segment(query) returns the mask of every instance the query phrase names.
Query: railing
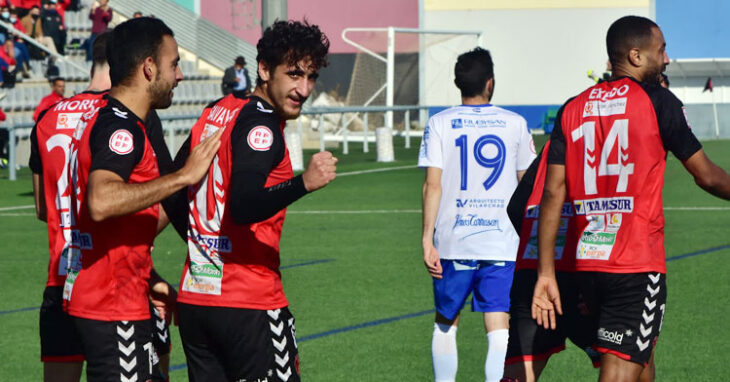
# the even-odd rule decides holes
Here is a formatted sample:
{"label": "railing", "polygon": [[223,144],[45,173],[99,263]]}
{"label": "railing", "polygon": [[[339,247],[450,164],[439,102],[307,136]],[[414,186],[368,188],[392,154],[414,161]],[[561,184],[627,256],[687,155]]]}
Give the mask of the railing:
{"label": "railing", "polygon": [[[325,151],[324,114],[341,114],[343,151],[345,155],[349,153],[349,137],[345,114],[350,113],[363,113],[363,121],[362,149],[365,153],[369,152],[369,133],[368,114],[373,113],[395,112],[400,111],[404,112],[404,118],[405,128],[403,132],[405,139],[405,148],[411,148],[410,111],[428,109],[429,106],[410,105],[412,106],[400,106],[336,107],[312,108],[302,111],[301,115],[310,115],[319,116],[319,123],[318,127],[320,144],[320,151]],[[33,128],[34,124],[30,123],[22,123],[18,124],[10,124],[6,126],[0,126],[0,129],[8,130],[8,158],[9,180],[16,180],[18,167],[16,151],[16,139],[21,138],[28,138],[30,134],[19,135],[17,130]],[[163,125],[164,134],[169,137],[166,141],[171,150],[176,147],[175,132],[179,128]],[[200,115],[187,115],[167,116],[163,115],[159,116],[162,121],[189,120],[197,120]],[[303,125],[300,117],[297,122],[297,131],[301,143],[303,135]]]}
{"label": "railing", "polygon": [[68,63],[72,67],[76,69],[86,77],[88,78],[89,74],[88,68],[86,68],[76,63],[64,56],[50,50],[30,36],[22,32],[15,28],[12,24],[0,21],[0,26],[4,27],[10,32],[15,34],[21,38],[26,42],[38,48],[57,59]]}

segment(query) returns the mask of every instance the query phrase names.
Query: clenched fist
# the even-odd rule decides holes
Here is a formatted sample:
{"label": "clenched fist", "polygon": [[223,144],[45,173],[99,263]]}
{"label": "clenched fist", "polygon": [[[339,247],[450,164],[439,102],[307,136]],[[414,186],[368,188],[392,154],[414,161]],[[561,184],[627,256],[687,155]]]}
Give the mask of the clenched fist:
{"label": "clenched fist", "polygon": [[336,163],[339,160],[326,150],[315,154],[311,157],[306,169],[302,175],[305,187],[308,192],[314,191],[324,187],[330,182],[336,178]]}

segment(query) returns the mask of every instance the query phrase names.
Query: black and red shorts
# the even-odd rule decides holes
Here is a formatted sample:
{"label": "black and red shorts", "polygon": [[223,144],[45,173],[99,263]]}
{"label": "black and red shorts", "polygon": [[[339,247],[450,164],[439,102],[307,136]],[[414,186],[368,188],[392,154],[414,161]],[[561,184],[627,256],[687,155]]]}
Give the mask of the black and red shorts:
{"label": "black and red shorts", "polygon": [[646,366],[659,336],[665,311],[667,294],[666,285],[666,275],[657,272],[643,273],[617,274],[600,272],[577,272],[576,279],[590,309],[598,312],[598,325],[595,349],[601,353],[613,354],[625,360]]}
{"label": "black and red shorts", "polygon": [[531,315],[531,308],[534,289],[537,278],[537,272],[533,269],[522,269],[515,272],[511,293],[510,323],[508,349],[505,364],[511,364],[521,362],[546,360],[552,355],[565,349],[565,342],[567,338],[586,353],[595,367],[600,366],[600,354],[592,348],[596,341],[597,319],[595,314],[588,310],[579,293],[576,282],[574,273],[568,272],[557,272],[556,277],[560,293],[563,315],[557,315],[556,330],[545,329],[537,324]]}
{"label": "black and red shorts", "polygon": [[40,311],[39,326],[41,345],[41,362],[83,362],[84,358],[80,340],[72,317],[67,314],[63,309],[63,302],[62,298],[63,286],[50,286],[45,288],[43,295],[43,300]]}
{"label": "black and red shorts", "polygon": [[91,382],[100,381],[164,381],[166,377],[159,371],[158,364],[159,359],[152,343],[153,337],[153,330],[150,320],[132,321],[100,321],[74,317],[76,328],[80,336],[87,363],[86,371],[87,381]]}
{"label": "black and red shorts", "polygon": [[191,382],[220,381],[275,381],[296,382],[300,381],[298,352],[297,348],[294,319],[288,308],[269,310],[255,310],[236,308],[200,306],[178,303],[178,320],[182,342],[188,365],[188,377]]}
{"label": "black and red shorts", "polygon": [[170,353],[171,349],[171,341],[169,331],[169,325],[154,307],[152,303],[150,303],[150,316],[151,314],[150,323],[153,329],[152,343],[159,357]]}

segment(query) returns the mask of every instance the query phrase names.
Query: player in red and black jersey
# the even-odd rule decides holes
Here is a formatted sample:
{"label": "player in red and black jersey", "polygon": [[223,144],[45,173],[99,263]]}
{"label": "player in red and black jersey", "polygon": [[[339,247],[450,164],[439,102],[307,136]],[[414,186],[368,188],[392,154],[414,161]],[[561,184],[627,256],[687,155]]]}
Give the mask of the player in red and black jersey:
{"label": "player in red and black jersey", "polygon": [[305,100],[312,92],[319,69],[325,65],[329,42],[317,26],[291,21],[279,21],[266,30],[258,43],[258,82],[253,95],[235,92],[208,105],[192,129],[190,137],[178,153],[177,164],[183,160],[210,135],[222,132],[220,148],[206,177],[188,190],[182,209],[188,209],[188,255],[178,294],[178,313],[181,337],[188,364],[188,376],[191,381],[300,381],[294,321],[284,294],[279,267],[279,243],[287,206],[306,194],[326,186],[336,175],[336,159],[327,151],[314,154],[303,174],[294,177],[283,133],[286,120],[298,117]]}
{"label": "player in red and black jersey", "polygon": [[42,111],[31,133],[31,152],[29,166],[33,172],[33,184],[37,217],[47,222],[50,257],[47,282],[40,314],[41,359],[44,363],[44,381],[65,380],[79,381],[81,375],[83,356],[80,341],[72,320],[63,310],[62,291],[66,275],[68,246],[71,241],[71,190],[69,186],[68,167],[72,137],[77,123],[83,114],[97,107],[110,85],[105,49],[108,34],[102,34],[95,40],[93,48],[93,64],[91,72],[91,80],[86,91],[68,99],[63,100]]}
{"label": "player in red and black jersey", "polygon": [[602,354],[599,381],[635,381],[651,358],[659,334],[666,304],[665,255],[663,243],[664,218],[661,196],[667,151],[671,151],[694,177],[697,184],[709,193],[730,200],[730,175],[708,159],[686,122],[681,102],[668,90],[658,85],[658,77],[668,63],[663,34],[655,23],[643,17],[627,16],[613,22],[607,34],[607,48],[613,71],[611,80],[595,85],[567,102],[560,111],[551,139],[545,187],[540,208],[538,235],[539,260],[538,275],[533,298],[532,313],[540,325],[555,329],[557,313],[562,313],[560,296],[555,277],[554,254],[562,207],[565,199],[573,204],[576,220],[577,241],[575,254],[578,283],[589,309],[598,313],[597,341],[595,347]]}
{"label": "player in red and black jersey", "polygon": [[145,121],[152,109],[169,107],[172,99],[172,90],[183,77],[178,66],[179,54],[172,32],[160,19],[142,18],[128,21],[117,26],[112,33],[106,49],[112,87],[101,108],[83,115],[77,127],[72,148],[71,175],[73,183],[72,211],[75,215],[70,250],[70,265],[63,293],[65,308],[74,318],[87,362],[87,379],[91,381],[104,380],[144,380],[161,377],[155,370],[156,357],[152,345],[152,330],[148,295],[158,302],[174,304],[173,288],[153,272],[150,250],[154,236],[168,221],[158,202],[183,187],[196,183],[205,173],[219,144],[219,133],[192,151],[190,158],[180,170],[161,176],[156,151],[160,151],[161,131],[150,130]]}

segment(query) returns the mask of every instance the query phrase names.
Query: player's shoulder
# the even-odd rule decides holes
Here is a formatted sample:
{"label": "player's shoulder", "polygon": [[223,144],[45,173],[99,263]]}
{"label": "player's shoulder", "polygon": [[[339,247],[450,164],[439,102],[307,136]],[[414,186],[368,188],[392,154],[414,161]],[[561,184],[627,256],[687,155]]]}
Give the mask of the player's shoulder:
{"label": "player's shoulder", "polygon": [[522,123],[526,125],[526,119],[520,114],[516,112],[496,105],[492,105],[488,110],[492,113],[509,120]]}
{"label": "player's shoulder", "polygon": [[263,99],[256,96],[248,96],[241,98],[246,102],[243,106],[237,118],[236,127],[247,131],[255,128],[259,126],[264,126],[274,131],[280,130],[282,120],[271,105]]}
{"label": "player's shoulder", "polygon": [[119,134],[124,134],[123,129],[136,138],[145,134],[141,127],[145,125],[133,112],[116,99],[109,98],[107,103],[99,109],[98,114],[91,131],[93,135],[98,135],[103,133],[103,135],[112,134],[120,130]]}

